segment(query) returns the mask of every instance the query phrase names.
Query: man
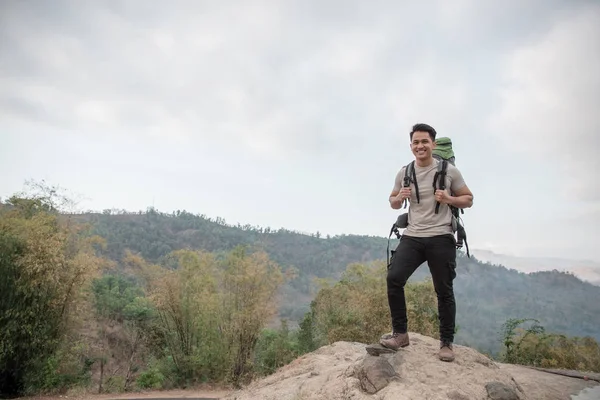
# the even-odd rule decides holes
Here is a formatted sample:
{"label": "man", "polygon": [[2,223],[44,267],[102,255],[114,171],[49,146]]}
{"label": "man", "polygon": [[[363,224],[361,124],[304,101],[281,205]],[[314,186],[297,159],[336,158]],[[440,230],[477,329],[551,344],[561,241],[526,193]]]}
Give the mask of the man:
{"label": "man", "polygon": [[[408,214],[408,223],[390,263],[387,276],[387,290],[393,330],[392,334],[382,338],[380,342],[383,346],[394,349],[410,345],[407,330],[407,315],[404,288],[408,279],[421,264],[427,261],[437,296],[440,327],[440,345],[439,358],[444,361],[454,361],[452,344],[454,340],[456,307],[453,289],[453,281],[456,276],[456,245],[452,223],[452,216],[449,204],[459,208],[470,208],[473,203],[473,195],[467,186],[459,170],[449,162],[447,166],[446,190],[433,190],[433,182],[439,161],[432,156],[432,152],[435,147],[436,130],[427,124],[415,124],[410,132],[411,150],[415,157],[414,170],[416,182],[412,179],[409,187],[403,187],[406,166],[396,175],[395,184],[389,199],[392,209],[400,209],[406,198],[410,203]],[[441,203],[437,213],[435,211],[437,203]]]}

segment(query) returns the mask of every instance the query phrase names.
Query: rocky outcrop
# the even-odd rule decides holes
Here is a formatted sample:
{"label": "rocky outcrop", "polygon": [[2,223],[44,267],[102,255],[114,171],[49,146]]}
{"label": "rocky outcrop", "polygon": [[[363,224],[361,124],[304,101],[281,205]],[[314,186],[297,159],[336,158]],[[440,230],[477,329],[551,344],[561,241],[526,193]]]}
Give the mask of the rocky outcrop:
{"label": "rocky outcrop", "polygon": [[[513,366],[506,368],[473,349],[463,346],[455,345],[455,362],[441,362],[437,356],[439,341],[426,336],[410,333],[411,345],[393,353],[372,351],[367,352],[367,345],[359,343],[338,342],[302,356],[270,376],[254,382],[244,389],[232,393],[224,399],[231,400],[268,399],[279,400],[341,399],[413,400],[428,399],[474,400],[520,400],[539,399],[549,400],[569,398],[568,391],[547,391],[521,379],[515,368],[526,368]],[[580,380],[569,390],[573,393],[598,383]],[[528,369],[528,374],[543,374],[543,372]],[[566,380],[574,378],[559,377]],[[528,391],[531,386],[534,390]]]}
{"label": "rocky outcrop", "polygon": [[[501,382],[494,381],[496,382],[490,382],[485,385],[485,387],[489,400],[519,400],[521,397],[514,388],[507,385]],[[521,392],[523,392],[520,387]]]}
{"label": "rocky outcrop", "polygon": [[359,380],[361,389],[370,394],[376,393],[387,386],[391,382],[398,379],[399,377],[394,368],[390,363],[388,359],[383,357],[367,357],[355,366],[353,375]]}

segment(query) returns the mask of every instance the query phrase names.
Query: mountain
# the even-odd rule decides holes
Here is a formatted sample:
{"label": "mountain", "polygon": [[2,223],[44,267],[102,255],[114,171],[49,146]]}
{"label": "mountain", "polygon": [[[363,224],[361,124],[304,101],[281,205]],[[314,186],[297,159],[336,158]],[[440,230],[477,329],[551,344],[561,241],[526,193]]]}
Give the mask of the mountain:
{"label": "mountain", "polygon": [[587,260],[576,260],[559,258],[529,257],[519,257],[499,254],[486,250],[474,249],[471,253],[477,257],[477,259],[497,265],[501,265],[510,268],[523,272],[551,271],[554,270],[572,273],[582,280],[600,286],[600,263]]}
{"label": "mountain", "polygon": [[[151,209],[146,212],[92,213],[72,215],[71,218],[90,224],[91,232],[106,238],[107,245],[103,255],[119,262],[128,248],[154,263],[161,263],[170,251],[183,248],[200,249],[213,252],[227,251],[240,244],[263,249],[284,268],[295,271],[296,277],[285,287],[283,299],[279,307],[279,316],[297,324],[308,310],[316,289],[314,278],[338,279],[349,264],[386,259],[387,238],[370,236],[344,235],[322,237],[319,233],[303,234],[289,230],[227,224],[220,218],[215,219],[182,211],[166,214]],[[457,303],[457,342],[494,355],[501,349],[502,324],[510,318],[536,318],[547,330],[573,336],[590,336],[600,341],[600,302],[593,300],[600,298],[600,288],[582,280],[572,274],[556,270],[527,273],[482,261],[459,252],[455,288]],[[421,280],[429,276],[428,266],[422,264],[410,281]],[[393,240],[390,246],[395,247],[398,240]]]}

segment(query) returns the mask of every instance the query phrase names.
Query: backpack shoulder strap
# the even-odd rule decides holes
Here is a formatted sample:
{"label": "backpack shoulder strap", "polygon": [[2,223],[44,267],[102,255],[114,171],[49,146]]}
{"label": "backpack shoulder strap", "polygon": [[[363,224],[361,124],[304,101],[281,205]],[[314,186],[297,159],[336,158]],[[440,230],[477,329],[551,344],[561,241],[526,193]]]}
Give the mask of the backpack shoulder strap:
{"label": "backpack shoulder strap", "polygon": [[[419,191],[416,176],[414,165],[415,161],[410,162],[405,168],[405,172],[403,182],[403,187],[409,187],[412,182],[415,187],[415,192],[417,199],[417,203],[421,202],[420,201]],[[407,206],[407,202],[405,199],[404,204],[404,208],[408,207]]]}
{"label": "backpack shoulder strap", "polygon": [[[446,188],[445,181],[446,183],[446,174],[448,162],[447,160],[440,160],[438,164],[437,170],[434,176],[433,182],[433,186],[434,194],[436,190],[445,190]],[[440,203],[436,201],[435,213],[437,214],[439,211]]]}
{"label": "backpack shoulder strap", "polygon": [[414,161],[405,166],[405,171],[403,183],[403,186],[406,187],[410,186],[410,184],[412,180],[412,176],[414,172]]}

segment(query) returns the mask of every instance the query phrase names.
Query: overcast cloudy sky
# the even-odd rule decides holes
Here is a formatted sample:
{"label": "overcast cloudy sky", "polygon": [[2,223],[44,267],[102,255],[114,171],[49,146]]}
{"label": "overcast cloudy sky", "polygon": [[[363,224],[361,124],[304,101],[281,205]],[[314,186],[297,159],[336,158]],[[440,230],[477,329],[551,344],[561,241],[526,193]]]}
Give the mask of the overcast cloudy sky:
{"label": "overcast cloudy sky", "polygon": [[0,194],[3,198],[22,189],[26,179],[45,180],[86,197],[80,208],[144,210],[152,205],[164,212],[180,209],[241,223],[332,234],[349,233],[386,236],[397,214],[386,202],[398,169],[411,160],[408,133],[414,122],[426,122],[453,139],[458,165],[475,196],[475,204],[464,216],[471,247],[515,255],[550,256],[600,260],[598,245],[600,213],[600,143],[600,2],[575,0],[441,1],[202,1],[31,1],[4,0],[0,4]]}

